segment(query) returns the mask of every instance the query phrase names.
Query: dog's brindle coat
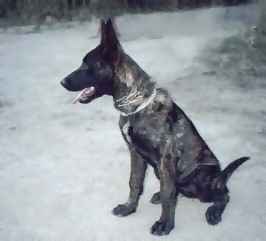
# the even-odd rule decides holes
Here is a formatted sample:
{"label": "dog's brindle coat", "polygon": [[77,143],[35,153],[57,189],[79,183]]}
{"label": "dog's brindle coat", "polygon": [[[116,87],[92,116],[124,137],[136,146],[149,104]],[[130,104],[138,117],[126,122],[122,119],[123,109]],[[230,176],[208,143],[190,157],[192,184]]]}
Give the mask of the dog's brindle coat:
{"label": "dog's brindle coat", "polygon": [[161,203],[162,207],[161,217],[151,228],[152,233],[158,235],[168,234],[174,228],[176,202],[179,194],[198,199],[203,202],[213,202],[212,206],[207,209],[206,216],[207,222],[213,225],[219,223],[223,212],[229,200],[228,190],[226,186],[227,181],[235,169],[249,158],[244,157],[235,161],[222,171],[217,159],[199,134],[191,121],[181,109],[176,105],[167,91],[157,87],[151,79],[123,50],[118,40],[111,20],[101,21],[101,43],[93,50],[87,54],[83,61],[82,66],[63,80],[62,85],[70,91],[79,91],[92,86],[96,89],[92,94],[79,99],[79,103],[89,103],[94,99],[103,95],[109,95],[113,96],[115,106],[121,113],[119,125],[123,136],[129,148],[131,156],[130,192],[128,201],[124,204],[119,205],[113,209],[113,213],[118,216],[125,216],[135,212],[139,202],[139,198],[143,191],[143,183],[148,163],[154,168],[155,174],[160,181],[160,192],[154,194],[151,200],[152,203]]}

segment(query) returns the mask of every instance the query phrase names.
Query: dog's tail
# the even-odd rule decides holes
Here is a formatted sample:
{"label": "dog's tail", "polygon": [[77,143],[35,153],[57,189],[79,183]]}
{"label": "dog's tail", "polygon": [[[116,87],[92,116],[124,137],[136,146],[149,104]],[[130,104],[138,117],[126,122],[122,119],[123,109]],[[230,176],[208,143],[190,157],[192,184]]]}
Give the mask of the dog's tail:
{"label": "dog's tail", "polygon": [[241,165],[245,162],[251,158],[249,157],[242,157],[230,163],[220,174],[215,180],[215,188],[222,189],[224,189],[229,179],[235,170]]}

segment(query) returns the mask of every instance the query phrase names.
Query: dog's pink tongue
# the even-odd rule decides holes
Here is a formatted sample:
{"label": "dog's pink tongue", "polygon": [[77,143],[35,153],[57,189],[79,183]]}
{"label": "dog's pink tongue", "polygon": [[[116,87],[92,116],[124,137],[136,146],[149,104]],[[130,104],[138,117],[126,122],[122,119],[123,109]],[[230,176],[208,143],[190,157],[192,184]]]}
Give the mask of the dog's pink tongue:
{"label": "dog's pink tongue", "polygon": [[75,98],[72,103],[75,104],[80,100],[84,99],[91,96],[95,93],[95,87],[88,87],[90,88],[86,88],[81,91]]}

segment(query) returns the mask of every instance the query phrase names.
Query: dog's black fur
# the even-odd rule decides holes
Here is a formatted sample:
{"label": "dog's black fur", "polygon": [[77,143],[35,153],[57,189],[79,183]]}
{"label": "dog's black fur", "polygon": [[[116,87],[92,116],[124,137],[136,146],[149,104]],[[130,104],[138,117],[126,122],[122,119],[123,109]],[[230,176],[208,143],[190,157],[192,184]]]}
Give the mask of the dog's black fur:
{"label": "dog's black fur", "polygon": [[174,228],[176,202],[179,193],[191,198],[197,198],[201,201],[214,203],[207,209],[206,218],[208,223],[214,225],[220,222],[222,214],[229,200],[228,190],[226,184],[233,171],[249,158],[243,157],[231,163],[222,171],[218,160],[199,134],[191,121],[181,109],[175,104],[167,91],[160,88],[156,88],[155,84],[151,79],[122,49],[110,19],[101,23],[101,43],[93,50],[87,54],[83,60],[82,66],[64,79],[61,83],[68,91],[80,91],[91,86],[95,86],[95,93],[91,96],[84,97],[78,102],[87,103],[103,95],[113,95],[115,106],[121,113],[119,125],[123,136],[129,148],[131,159],[130,191],[128,201],[112,209],[115,216],[126,216],[136,211],[140,196],[143,191],[143,184],[146,168],[149,163],[153,167],[156,175],[160,181],[160,192],[154,194],[151,200],[152,203],[161,203],[162,207],[161,217],[151,228],[152,233],[158,235],[168,234]]}

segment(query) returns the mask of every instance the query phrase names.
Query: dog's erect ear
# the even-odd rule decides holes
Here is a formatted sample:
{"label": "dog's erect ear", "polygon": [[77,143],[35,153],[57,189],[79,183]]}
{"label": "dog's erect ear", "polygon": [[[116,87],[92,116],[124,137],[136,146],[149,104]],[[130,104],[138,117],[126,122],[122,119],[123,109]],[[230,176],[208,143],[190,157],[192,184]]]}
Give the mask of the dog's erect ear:
{"label": "dog's erect ear", "polygon": [[116,63],[118,62],[120,54],[119,54],[121,50],[121,46],[119,41],[117,35],[113,21],[109,18],[106,22],[103,20],[101,20],[101,45],[103,50],[103,54],[104,58],[108,61],[110,61],[115,64]]}
{"label": "dog's erect ear", "polygon": [[105,35],[106,29],[105,30],[106,26],[105,20],[101,19],[100,27],[101,35],[101,45],[103,45],[106,40],[106,33]]}
{"label": "dog's erect ear", "polygon": [[113,20],[110,18],[105,21],[106,20],[101,20],[101,44],[107,47],[114,47],[120,45],[115,28],[116,28],[114,24],[113,25]]}

